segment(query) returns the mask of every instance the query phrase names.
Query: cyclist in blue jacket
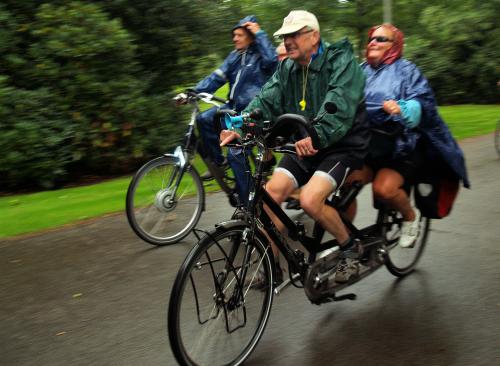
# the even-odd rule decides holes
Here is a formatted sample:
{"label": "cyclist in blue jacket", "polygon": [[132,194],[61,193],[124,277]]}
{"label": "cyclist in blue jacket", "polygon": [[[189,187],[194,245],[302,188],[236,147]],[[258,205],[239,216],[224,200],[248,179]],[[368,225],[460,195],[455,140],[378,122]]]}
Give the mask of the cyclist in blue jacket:
{"label": "cyclist in blue jacket", "polygon": [[[233,27],[232,38],[235,48],[226,58],[221,66],[197,84],[195,88],[196,92],[204,92],[213,93],[222,86],[229,82],[228,104],[222,107],[232,109],[240,113],[259,92],[261,88],[275,71],[278,61],[275,47],[270,41],[267,35],[260,27],[255,16],[251,15],[242,19]],[[221,166],[227,163],[224,158],[219,143],[219,132],[216,124],[221,122],[214,120],[216,108],[212,108],[198,115],[197,120],[205,148],[204,152],[217,164]],[[234,172],[236,180],[236,189],[241,201],[245,203],[248,197],[250,182],[250,177],[247,173],[248,166],[244,151],[240,149],[230,149],[228,156],[229,163]],[[212,178],[209,171],[201,176],[206,180]]]}
{"label": "cyclist in blue jacket", "polygon": [[[373,134],[368,155],[362,170],[354,171],[348,179],[348,183],[358,179],[365,184],[373,181],[372,188],[374,197],[400,212],[403,217],[403,221],[399,245],[403,247],[410,247],[418,236],[420,211],[412,206],[405,185],[418,183],[419,173],[432,163],[439,166],[434,174],[443,174],[447,170],[454,180],[461,180],[465,187],[469,187],[464,155],[437,111],[437,104],[430,85],[414,63],[402,58],[404,39],[403,32],[391,24],[383,24],[371,28],[368,34],[368,42],[366,52],[366,62],[361,65],[366,76],[365,94],[368,118],[371,126],[382,130],[400,124],[404,127],[402,133],[395,137]],[[355,204],[349,209],[351,218],[355,213]]]}

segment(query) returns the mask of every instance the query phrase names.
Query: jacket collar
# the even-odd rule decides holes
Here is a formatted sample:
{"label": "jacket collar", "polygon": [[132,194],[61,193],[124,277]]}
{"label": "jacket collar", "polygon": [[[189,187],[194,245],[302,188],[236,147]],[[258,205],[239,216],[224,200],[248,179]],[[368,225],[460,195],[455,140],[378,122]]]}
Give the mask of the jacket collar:
{"label": "jacket collar", "polygon": [[257,49],[257,47],[254,40],[254,42],[249,45],[246,49],[238,50],[235,49],[232,51],[239,55],[241,55],[245,53],[250,54],[255,53]]}
{"label": "jacket collar", "polygon": [[[312,56],[312,60],[309,65],[309,70],[319,71],[322,67],[324,62],[325,62],[327,52],[328,44],[320,40],[320,44],[318,50],[318,52]],[[296,72],[302,70],[302,66],[295,62],[292,68],[293,69],[291,70]]]}

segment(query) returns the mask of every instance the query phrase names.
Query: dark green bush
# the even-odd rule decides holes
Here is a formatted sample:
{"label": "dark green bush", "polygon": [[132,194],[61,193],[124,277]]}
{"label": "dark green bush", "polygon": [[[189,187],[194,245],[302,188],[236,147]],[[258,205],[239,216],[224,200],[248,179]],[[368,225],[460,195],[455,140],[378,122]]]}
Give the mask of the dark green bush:
{"label": "dark green bush", "polygon": [[[82,175],[95,174],[115,174],[129,172],[140,162],[154,154],[169,149],[178,138],[179,123],[173,119],[176,115],[164,96],[145,96],[147,82],[141,78],[142,72],[135,59],[136,47],[130,34],[123,28],[119,20],[112,20],[96,5],[73,2],[62,6],[44,4],[39,7],[34,20],[27,28],[5,21],[11,18],[7,12],[0,10],[0,21],[9,26],[0,31],[0,39],[10,39],[10,47],[5,47],[0,69],[2,73],[16,77],[2,77],[0,84],[0,173],[2,177],[0,184],[2,190],[37,186],[50,188]],[[14,57],[16,48],[25,50],[17,53],[23,57]]]}
{"label": "dark green bush", "polygon": [[78,158],[78,153],[73,150],[72,144],[77,126],[66,119],[66,113],[58,108],[54,97],[47,89],[41,89],[34,91],[28,91],[5,86],[5,79],[0,81],[0,145],[0,189],[8,189],[38,186],[49,188],[62,179],[67,174],[67,166]]}

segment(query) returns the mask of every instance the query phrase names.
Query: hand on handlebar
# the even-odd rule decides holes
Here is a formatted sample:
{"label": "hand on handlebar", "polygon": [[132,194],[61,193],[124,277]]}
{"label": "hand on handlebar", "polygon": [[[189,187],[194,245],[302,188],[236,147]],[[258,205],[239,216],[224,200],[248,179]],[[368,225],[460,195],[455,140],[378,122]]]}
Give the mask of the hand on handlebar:
{"label": "hand on handlebar", "polygon": [[188,103],[188,95],[185,93],[179,93],[172,99],[175,101],[176,105],[184,105]]}
{"label": "hand on handlebar", "polygon": [[401,110],[398,104],[395,100],[388,100],[383,102],[383,110],[387,113],[392,115],[401,113]]}
{"label": "hand on handlebar", "polygon": [[318,151],[319,150],[314,149],[311,137],[307,137],[305,138],[300,140],[295,143],[296,153],[299,158],[306,157],[314,156]]}
{"label": "hand on handlebar", "polygon": [[220,133],[220,141],[221,141],[220,145],[221,147],[224,146],[232,141],[236,139],[241,139],[241,136],[236,132],[232,130],[222,130]]}

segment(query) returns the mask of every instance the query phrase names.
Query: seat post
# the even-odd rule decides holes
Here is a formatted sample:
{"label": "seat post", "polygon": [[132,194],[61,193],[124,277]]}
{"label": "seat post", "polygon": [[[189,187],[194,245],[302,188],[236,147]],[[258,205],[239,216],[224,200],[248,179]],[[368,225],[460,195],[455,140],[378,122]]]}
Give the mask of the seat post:
{"label": "seat post", "polygon": [[363,186],[361,182],[359,181],[354,181],[351,185],[349,189],[346,193],[346,194],[342,196],[337,206],[339,210],[345,211],[356,197],[362,188]]}

